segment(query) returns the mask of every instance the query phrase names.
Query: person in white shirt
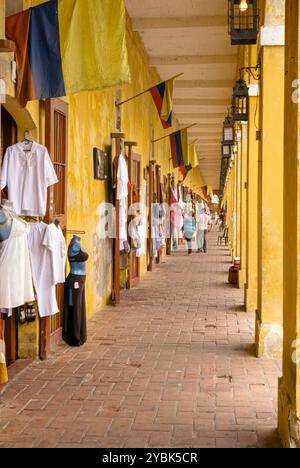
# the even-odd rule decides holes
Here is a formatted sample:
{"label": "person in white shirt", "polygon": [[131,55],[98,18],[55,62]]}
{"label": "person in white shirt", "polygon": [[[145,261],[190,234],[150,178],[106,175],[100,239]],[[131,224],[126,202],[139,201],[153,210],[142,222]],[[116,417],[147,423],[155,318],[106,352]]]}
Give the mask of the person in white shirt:
{"label": "person in white shirt", "polygon": [[200,215],[199,218],[197,230],[197,240],[198,252],[202,252],[207,253],[207,237],[208,227],[212,224],[211,217],[210,215],[205,212],[205,210],[202,210]]}

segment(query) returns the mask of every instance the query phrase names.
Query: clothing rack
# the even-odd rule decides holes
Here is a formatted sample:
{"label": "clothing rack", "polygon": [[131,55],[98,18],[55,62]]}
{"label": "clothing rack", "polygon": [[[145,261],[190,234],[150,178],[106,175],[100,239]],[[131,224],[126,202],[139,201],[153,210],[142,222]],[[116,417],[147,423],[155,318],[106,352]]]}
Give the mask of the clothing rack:
{"label": "clothing rack", "polygon": [[43,218],[41,217],[35,217],[27,216],[23,217],[24,216],[20,217],[25,221],[29,223],[38,223],[43,221]]}
{"label": "clothing rack", "polygon": [[[84,231],[70,230],[66,230],[67,235],[68,234],[79,235],[84,235],[87,233]],[[57,227],[59,227],[60,223],[60,221],[57,217],[53,222],[56,226]]]}
{"label": "clothing rack", "polygon": [[75,234],[84,235],[87,233],[84,231],[69,230],[65,231],[68,233],[66,234],[72,234],[77,235]]}

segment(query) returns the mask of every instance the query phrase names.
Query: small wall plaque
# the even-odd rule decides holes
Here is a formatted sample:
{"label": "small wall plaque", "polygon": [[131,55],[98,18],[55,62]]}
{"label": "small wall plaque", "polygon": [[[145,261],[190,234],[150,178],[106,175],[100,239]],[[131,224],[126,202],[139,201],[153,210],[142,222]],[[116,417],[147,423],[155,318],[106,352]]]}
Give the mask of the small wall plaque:
{"label": "small wall plaque", "polygon": [[97,148],[94,148],[93,152],[94,170],[94,178],[97,180],[105,180],[108,178],[107,173],[107,155],[104,151]]}

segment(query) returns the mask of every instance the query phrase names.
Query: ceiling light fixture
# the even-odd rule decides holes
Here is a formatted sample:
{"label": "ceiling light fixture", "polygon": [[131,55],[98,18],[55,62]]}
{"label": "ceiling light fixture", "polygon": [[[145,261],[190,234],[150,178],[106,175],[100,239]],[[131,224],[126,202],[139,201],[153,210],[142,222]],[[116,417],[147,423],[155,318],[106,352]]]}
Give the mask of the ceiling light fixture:
{"label": "ceiling light fixture", "polygon": [[248,5],[247,0],[241,0],[240,3],[239,7],[241,12],[246,12],[248,9]]}

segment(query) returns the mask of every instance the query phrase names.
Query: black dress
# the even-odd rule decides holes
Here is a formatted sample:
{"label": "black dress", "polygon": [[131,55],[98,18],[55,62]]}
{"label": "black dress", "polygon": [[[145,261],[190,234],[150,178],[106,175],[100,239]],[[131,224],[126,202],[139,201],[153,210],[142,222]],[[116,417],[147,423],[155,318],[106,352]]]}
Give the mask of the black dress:
{"label": "black dress", "polygon": [[[69,345],[73,347],[78,347],[84,345],[87,340],[86,302],[85,295],[85,288],[86,276],[81,276],[70,273],[66,281],[65,288],[65,298],[63,322],[63,340]],[[70,264],[86,262],[88,259],[88,254],[84,252],[80,251],[77,256],[69,257]]]}

